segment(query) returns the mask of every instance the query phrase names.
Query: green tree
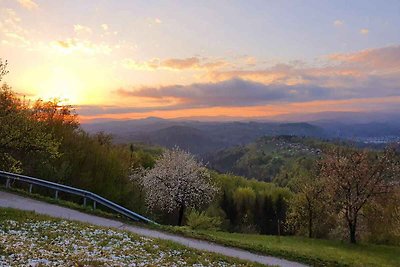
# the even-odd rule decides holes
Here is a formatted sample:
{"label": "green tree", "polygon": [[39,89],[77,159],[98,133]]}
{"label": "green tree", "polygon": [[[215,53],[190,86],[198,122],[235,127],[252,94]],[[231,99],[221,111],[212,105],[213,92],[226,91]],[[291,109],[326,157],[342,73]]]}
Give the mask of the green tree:
{"label": "green tree", "polygon": [[4,84],[0,90],[0,169],[13,172],[22,172],[24,169],[27,173],[33,167],[31,161],[25,160],[28,158],[39,159],[44,163],[60,156],[58,150],[59,144],[52,134],[46,131],[45,126],[42,122],[35,119],[29,106],[14,93],[8,85]]}
{"label": "green tree", "polygon": [[248,230],[252,230],[252,227],[254,227],[254,209],[256,201],[256,194],[254,190],[250,187],[238,187],[235,191],[233,195],[233,200],[236,208],[238,221],[238,226],[244,231]]}
{"label": "green tree", "polygon": [[316,171],[308,171],[306,170],[291,181],[290,185],[292,190],[296,193],[292,199],[290,205],[290,224],[295,228],[300,228],[300,232],[304,225],[307,230],[308,237],[319,237],[325,230],[326,220],[332,220],[329,215],[329,208],[325,185],[323,180],[318,175]]}

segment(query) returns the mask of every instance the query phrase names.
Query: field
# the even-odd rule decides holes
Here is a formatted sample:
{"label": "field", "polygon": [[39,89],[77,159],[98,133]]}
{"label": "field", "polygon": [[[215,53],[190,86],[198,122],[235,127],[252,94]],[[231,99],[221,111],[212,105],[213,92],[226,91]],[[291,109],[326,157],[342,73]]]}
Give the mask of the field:
{"label": "field", "polygon": [[257,266],[250,263],[227,258],[220,255],[192,250],[170,242],[138,236],[128,232],[94,226],[71,221],[62,220],[40,215],[30,212],[19,211],[11,209],[0,209],[0,266],[199,266]]}
{"label": "field", "polygon": [[387,267],[391,266],[396,267],[400,266],[400,247],[368,244],[360,244],[354,245],[339,241],[313,239],[297,237],[283,237],[233,233],[209,231],[193,231],[183,227],[170,227],[169,231],[193,237],[216,242],[225,245],[238,247],[263,254],[276,256],[300,262],[311,264],[315,266],[374,266]]}

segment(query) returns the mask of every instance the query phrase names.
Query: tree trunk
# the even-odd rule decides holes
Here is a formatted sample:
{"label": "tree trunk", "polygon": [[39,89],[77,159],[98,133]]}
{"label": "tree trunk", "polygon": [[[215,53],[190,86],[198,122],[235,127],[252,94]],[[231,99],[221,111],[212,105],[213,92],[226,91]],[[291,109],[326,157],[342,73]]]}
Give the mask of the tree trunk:
{"label": "tree trunk", "polygon": [[183,218],[184,216],[185,206],[183,205],[182,204],[179,210],[178,225],[181,226],[182,226]]}
{"label": "tree trunk", "polygon": [[313,228],[313,216],[311,208],[309,210],[309,221],[308,226],[309,230],[308,228],[309,232],[309,238],[312,238],[313,234],[312,232]]}
{"label": "tree trunk", "polygon": [[350,243],[355,244],[356,244],[357,240],[356,242],[356,231],[357,223],[357,219],[352,220],[354,221],[349,221],[349,229],[350,239]]}
{"label": "tree trunk", "polygon": [[356,228],[353,224],[350,228],[350,243],[356,244]]}

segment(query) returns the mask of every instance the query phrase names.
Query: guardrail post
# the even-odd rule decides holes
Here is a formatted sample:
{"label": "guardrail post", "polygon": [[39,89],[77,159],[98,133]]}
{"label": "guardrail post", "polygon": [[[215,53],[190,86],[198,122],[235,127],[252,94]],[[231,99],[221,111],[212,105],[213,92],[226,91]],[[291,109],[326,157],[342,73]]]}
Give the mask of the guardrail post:
{"label": "guardrail post", "polygon": [[55,193],[55,198],[57,201],[58,197],[58,190],[56,190]]}
{"label": "guardrail post", "polygon": [[87,203],[87,199],[88,198],[84,197],[83,202],[83,206],[86,207]]}
{"label": "guardrail post", "polygon": [[31,183],[29,186],[29,193],[33,193],[32,192],[33,185]]}
{"label": "guardrail post", "polygon": [[6,188],[10,188],[10,178],[7,178],[6,183]]}
{"label": "guardrail post", "polygon": [[96,209],[96,201],[93,201],[93,209]]}

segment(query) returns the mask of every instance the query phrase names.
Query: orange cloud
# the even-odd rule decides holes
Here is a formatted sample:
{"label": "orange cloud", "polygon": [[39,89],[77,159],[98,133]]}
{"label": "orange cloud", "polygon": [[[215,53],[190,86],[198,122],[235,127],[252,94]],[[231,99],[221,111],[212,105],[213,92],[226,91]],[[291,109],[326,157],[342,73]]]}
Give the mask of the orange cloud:
{"label": "orange cloud", "polygon": [[372,90],[378,87],[382,90],[390,89],[394,90],[395,84],[400,84],[400,46],[390,46],[376,49],[371,49],[345,54],[333,54],[325,57],[319,66],[308,66],[304,64],[299,65],[293,64],[278,64],[270,68],[254,70],[215,70],[208,73],[204,76],[207,80],[215,82],[238,78],[245,80],[258,82],[267,84],[305,85],[333,88],[348,88],[352,89],[359,88],[370,88],[367,90]]}
{"label": "orange cloud", "polygon": [[188,58],[171,58],[162,60],[157,58],[142,62],[139,62],[131,59],[127,59],[123,60],[123,66],[130,69],[139,70],[155,70],[159,69],[176,70],[211,70],[220,68],[224,66],[228,65],[228,63],[224,61],[220,60],[203,60],[198,57],[192,57]]}
{"label": "orange cloud", "polygon": [[19,4],[23,7],[27,9],[35,9],[39,7],[37,3],[32,0],[17,0]]}
{"label": "orange cloud", "polygon": [[160,66],[167,68],[180,70],[184,69],[188,69],[196,67],[198,67],[200,63],[200,59],[196,57],[190,57],[192,58],[178,59],[174,58],[170,59],[167,59],[161,62]]}
{"label": "orange cloud", "polygon": [[328,55],[328,59],[344,64],[347,66],[355,68],[367,68],[371,69],[375,71],[391,69],[400,69],[400,45],[395,46],[390,46],[381,48],[364,50],[357,52],[353,53],[341,54],[343,53]]}
{"label": "orange cloud", "polygon": [[264,84],[281,83],[281,82],[286,83],[286,81],[290,75],[289,71],[285,72],[286,71],[270,70],[257,70],[253,71],[239,70],[234,70],[232,71],[217,71],[211,72],[206,75],[207,78],[215,82],[220,81],[228,80],[234,78],[239,78],[252,81],[264,83]]}

